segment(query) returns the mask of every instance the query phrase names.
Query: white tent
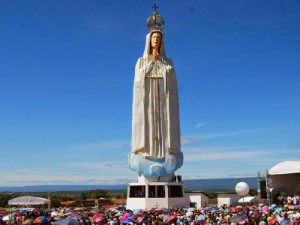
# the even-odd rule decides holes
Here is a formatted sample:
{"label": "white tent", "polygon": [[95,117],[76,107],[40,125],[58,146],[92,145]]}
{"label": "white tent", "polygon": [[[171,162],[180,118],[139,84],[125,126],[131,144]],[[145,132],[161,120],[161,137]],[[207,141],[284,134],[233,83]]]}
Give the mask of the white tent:
{"label": "white tent", "polygon": [[39,198],[41,197],[27,196],[22,196],[20,197],[14,198],[9,200],[8,203],[10,205],[20,205],[24,206],[33,205],[39,205],[48,204],[48,207],[50,207],[51,201],[49,199]]}
{"label": "white tent", "polygon": [[273,189],[272,190],[273,193],[281,192],[283,191],[290,195],[298,194],[300,191],[300,161],[284,161],[274,166],[270,169],[268,171],[268,186]]}
{"label": "white tent", "polygon": [[251,196],[245,196],[247,197],[240,198],[238,201],[238,203],[250,203],[255,202],[256,198],[257,197]]}

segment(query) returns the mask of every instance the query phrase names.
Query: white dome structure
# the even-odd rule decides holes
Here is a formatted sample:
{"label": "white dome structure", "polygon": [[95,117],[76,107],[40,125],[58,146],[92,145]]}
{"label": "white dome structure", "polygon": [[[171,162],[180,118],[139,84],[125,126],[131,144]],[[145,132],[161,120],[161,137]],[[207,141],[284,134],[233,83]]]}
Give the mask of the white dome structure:
{"label": "white dome structure", "polygon": [[284,161],[274,166],[270,169],[268,171],[268,187],[273,189],[273,193],[278,192],[285,192],[289,195],[293,195],[298,194],[300,193],[300,161]]}
{"label": "white dome structure", "polygon": [[272,167],[268,172],[269,175],[278,175],[289,174],[300,173],[300,161],[284,161]]}

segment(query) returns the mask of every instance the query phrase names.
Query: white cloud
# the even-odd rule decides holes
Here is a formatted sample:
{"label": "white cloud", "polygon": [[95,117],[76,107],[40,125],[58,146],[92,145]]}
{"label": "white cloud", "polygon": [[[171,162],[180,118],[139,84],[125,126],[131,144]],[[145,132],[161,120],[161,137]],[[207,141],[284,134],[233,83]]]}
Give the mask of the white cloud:
{"label": "white cloud", "polygon": [[[45,170],[37,169],[34,165],[16,164],[14,171],[2,169],[0,173],[0,177],[5,177],[0,182],[0,186],[22,185],[55,184],[116,184],[132,182],[136,182],[138,175],[136,172],[130,170],[127,160],[128,153],[130,152],[130,141],[126,140],[116,140],[97,143],[92,143],[74,146],[64,149],[59,149],[53,157],[57,157],[56,163],[48,165]],[[202,143],[200,139],[211,139],[236,137],[242,135],[248,135],[266,131],[268,129],[253,129],[251,130],[242,130],[182,136],[182,140],[184,157],[184,165],[175,173],[185,175],[186,179],[213,178],[222,178],[236,176],[244,177],[252,174],[255,176],[259,170],[263,172],[280,162],[286,160],[296,160],[292,157],[298,155],[297,149],[288,148],[279,148],[275,146],[255,145],[234,145],[235,141],[231,142],[220,142],[218,139],[218,144],[213,140],[215,142]],[[237,175],[234,166],[239,168]]]}

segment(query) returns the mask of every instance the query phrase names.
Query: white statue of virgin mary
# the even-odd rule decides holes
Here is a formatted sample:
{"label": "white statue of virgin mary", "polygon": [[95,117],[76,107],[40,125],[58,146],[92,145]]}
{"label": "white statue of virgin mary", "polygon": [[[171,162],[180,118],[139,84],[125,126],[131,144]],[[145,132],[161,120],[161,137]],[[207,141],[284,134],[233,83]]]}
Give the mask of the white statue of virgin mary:
{"label": "white statue of virgin mary", "polygon": [[[143,56],[138,59],[135,69],[133,96],[132,136],[131,153],[129,156],[129,163],[131,168],[146,176],[155,176],[168,175],[173,172],[174,168],[178,168],[182,165],[183,157],[181,152],[180,137],[179,109],[178,98],[178,90],[175,72],[172,60],[166,57],[164,43],[164,36],[161,30],[153,29],[146,37],[146,44]],[[176,165],[165,165],[171,163]],[[170,172],[167,168],[172,168]]]}

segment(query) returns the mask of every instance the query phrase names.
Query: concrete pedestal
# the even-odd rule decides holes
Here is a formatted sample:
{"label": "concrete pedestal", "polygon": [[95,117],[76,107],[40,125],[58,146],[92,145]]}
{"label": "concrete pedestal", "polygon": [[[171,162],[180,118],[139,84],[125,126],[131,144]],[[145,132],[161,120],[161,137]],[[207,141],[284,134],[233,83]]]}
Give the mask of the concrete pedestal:
{"label": "concrete pedestal", "polygon": [[184,186],[182,183],[168,182],[149,182],[145,183],[128,183],[127,203],[126,208],[132,210],[136,209],[157,208],[185,207],[187,205],[185,197]]}

